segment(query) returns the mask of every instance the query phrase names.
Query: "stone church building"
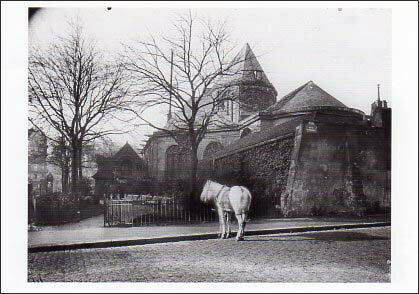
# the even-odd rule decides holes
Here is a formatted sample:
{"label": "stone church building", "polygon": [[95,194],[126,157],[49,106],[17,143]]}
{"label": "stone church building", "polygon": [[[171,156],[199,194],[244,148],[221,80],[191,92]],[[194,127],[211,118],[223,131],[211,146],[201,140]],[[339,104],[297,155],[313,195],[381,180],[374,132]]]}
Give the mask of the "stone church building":
{"label": "stone church building", "polygon": [[[234,99],[224,101],[217,113],[217,119],[224,122],[222,126],[210,126],[208,131],[201,143],[198,150],[198,159],[202,160],[209,157],[215,152],[224,148],[250,132],[251,129],[258,128],[258,123],[254,119],[258,112],[265,109],[275,103],[277,94],[276,90],[269,80],[258,61],[249,45],[250,44],[246,44],[233,60],[240,60],[244,62],[238,63],[234,83],[234,87],[229,87],[228,93],[223,95],[231,95]],[[177,144],[173,138],[163,131],[156,131],[149,138],[143,150],[144,155],[147,162],[150,174],[154,178],[162,180],[166,178],[182,178],[187,176],[188,172],[185,168],[185,164],[188,164],[188,152],[184,147]],[[215,84],[221,85],[230,83],[230,77],[226,77],[220,76]],[[165,129],[171,130],[176,122],[173,118],[168,120]],[[207,95],[211,95],[211,90],[209,90]]]}
{"label": "stone church building", "polygon": [[[242,64],[240,80],[235,90],[239,99],[226,104],[221,111],[222,117],[231,120],[231,128],[211,128],[198,149],[200,164],[200,175],[202,179],[210,178],[229,185],[245,185],[252,191],[256,202],[264,202],[263,198],[268,196],[277,199],[276,205],[285,216],[295,216],[349,213],[359,214],[380,211],[389,211],[391,203],[390,190],[391,176],[391,110],[385,101],[381,100],[378,89],[378,97],[374,98],[369,115],[359,110],[348,107],[321,88],[311,80],[278,100],[277,91],[269,81],[248,43],[239,54],[246,61]],[[184,148],[163,132],[156,132],[148,139],[144,152],[150,174],[156,181],[175,176],[181,178],[186,176],[188,156]],[[171,123],[170,119],[165,127],[170,128]]]}

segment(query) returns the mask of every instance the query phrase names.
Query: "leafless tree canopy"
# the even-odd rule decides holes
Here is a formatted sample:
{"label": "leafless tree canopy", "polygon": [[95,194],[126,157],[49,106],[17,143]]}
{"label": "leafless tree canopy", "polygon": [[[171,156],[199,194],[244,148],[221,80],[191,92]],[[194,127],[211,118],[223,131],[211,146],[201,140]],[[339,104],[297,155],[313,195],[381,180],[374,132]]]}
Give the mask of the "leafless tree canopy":
{"label": "leafless tree canopy", "polygon": [[[178,20],[173,24],[175,35],[171,37],[150,35],[147,41],[139,40],[133,45],[126,45],[125,60],[125,65],[135,83],[139,100],[140,109],[138,113],[143,121],[157,129],[168,132],[185,131],[189,132],[193,142],[200,142],[210,125],[220,125],[226,122],[218,119],[217,115],[218,107],[227,99],[233,101],[235,97],[225,95],[229,88],[234,86],[235,76],[239,75],[238,66],[244,60],[232,60],[232,55],[234,48],[230,43],[225,23],[213,23],[209,20],[204,20],[190,14],[180,15]],[[173,130],[169,130],[154,125],[142,115],[144,110],[159,105],[165,105],[170,108],[174,119]],[[225,83],[228,79],[231,83]]]}
{"label": "leafless tree canopy", "polygon": [[43,132],[49,139],[58,143],[63,139],[70,143],[72,154],[72,182],[76,183],[82,172],[81,161],[83,145],[88,142],[105,135],[123,133],[124,131],[117,127],[108,127],[104,122],[115,116],[125,109],[129,108],[131,101],[128,94],[128,85],[122,64],[117,62],[105,63],[103,57],[96,49],[93,43],[84,37],[81,27],[76,24],[72,24],[72,32],[66,37],[61,37],[45,51],[40,48],[31,48],[29,59],[29,75],[28,79],[29,91],[29,121],[37,129]]}
{"label": "leafless tree canopy", "polygon": [[[155,36],[151,34],[147,40],[139,40],[133,45],[125,45],[125,66],[135,84],[139,107],[136,113],[145,123],[172,136],[175,140],[187,138],[188,146],[191,151],[191,182],[193,187],[196,180],[197,166],[198,162],[197,155],[198,146],[211,126],[218,125],[225,123],[217,114],[220,105],[226,100],[233,100],[237,97],[227,96],[228,88],[234,87],[235,78],[239,73],[239,64],[245,60],[232,60],[232,54],[235,48],[230,43],[226,22],[214,23],[207,19],[202,19],[190,14],[180,15],[171,28],[174,34],[170,36]],[[166,106],[172,115],[171,129],[157,126],[144,117],[144,111],[154,106]]]}
{"label": "leafless tree canopy", "polygon": [[114,129],[105,130],[100,128],[100,124],[105,116],[113,114],[127,106],[130,102],[127,95],[126,81],[124,77],[122,64],[117,63],[107,64],[103,62],[103,56],[96,50],[92,43],[84,39],[80,28],[76,27],[68,38],[61,38],[47,50],[43,51],[38,48],[33,49],[29,57],[29,79],[30,121],[35,127],[50,131],[46,134],[52,134],[52,130],[64,136],[70,141],[74,136],[83,137],[83,141],[90,141],[99,136],[114,133]]}

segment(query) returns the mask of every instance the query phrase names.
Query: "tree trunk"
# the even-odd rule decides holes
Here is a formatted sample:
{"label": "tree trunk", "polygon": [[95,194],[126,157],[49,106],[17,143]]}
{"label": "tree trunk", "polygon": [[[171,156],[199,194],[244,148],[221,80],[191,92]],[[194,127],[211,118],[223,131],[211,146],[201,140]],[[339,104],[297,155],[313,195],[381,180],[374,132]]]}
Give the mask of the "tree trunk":
{"label": "tree trunk", "polygon": [[191,164],[190,185],[190,208],[193,212],[197,209],[198,205],[198,201],[197,180],[198,160],[197,150],[197,146],[192,146],[191,160]]}
{"label": "tree trunk", "polygon": [[60,160],[61,170],[62,192],[64,195],[68,193],[69,173],[69,163],[70,159],[68,158],[66,142],[63,136],[61,137],[60,148],[61,152],[60,156],[61,156]]}
{"label": "tree trunk", "polygon": [[62,192],[63,194],[67,194],[68,193],[69,177],[69,166],[70,160],[67,155],[66,153],[63,159],[62,176]]}
{"label": "tree trunk", "polygon": [[62,193],[65,194],[66,194],[66,178],[65,163],[63,158],[63,161],[61,165],[61,175]]}
{"label": "tree trunk", "polygon": [[83,179],[83,147],[81,142],[79,142],[78,151],[78,166],[79,180],[82,181]]}
{"label": "tree trunk", "polygon": [[78,174],[79,176],[78,170],[79,164],[78,147],[78,143],[77,139],[73,139],[71,146],[72,148],[71,152],[72,156],[71,161],[71,191],[74,197],[78,197],[77,196],[79,192],[79,179]]}

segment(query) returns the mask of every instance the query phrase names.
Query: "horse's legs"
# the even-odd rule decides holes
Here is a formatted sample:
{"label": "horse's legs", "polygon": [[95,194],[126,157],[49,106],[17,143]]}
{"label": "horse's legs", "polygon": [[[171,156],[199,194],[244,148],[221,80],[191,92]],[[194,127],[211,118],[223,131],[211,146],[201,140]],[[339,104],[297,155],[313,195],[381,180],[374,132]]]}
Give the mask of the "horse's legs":
{"label": "horse's legs", "polygon": [[225,216],[224,211],[220,208],[218,208],[219,221],[220,225],[220,238],[223,239],[224,239],[226,234],[225,221]]}
{"label": "horse's legs", "polygon": [[241,214],[236,214],[236,219],[237,217],[239,227],[238,230],[236,237],[236,241],[240,241],[243,240],[242,232],[243,230],[243,215]]}
{"label": "horse's legs", "polygon": [[230,214],[229,212],[225,212],[226,216],[226,223],[227,229],[226,238],[228,239],[230,235],[231,231],[230,224]]}
{"label": "horse's legs", "polygon": [[241,235],[243,239],[244,235],[246,224],[247,217],[246,213],[243,213],[242,215],[243,221],[242,230],[242,234]]}

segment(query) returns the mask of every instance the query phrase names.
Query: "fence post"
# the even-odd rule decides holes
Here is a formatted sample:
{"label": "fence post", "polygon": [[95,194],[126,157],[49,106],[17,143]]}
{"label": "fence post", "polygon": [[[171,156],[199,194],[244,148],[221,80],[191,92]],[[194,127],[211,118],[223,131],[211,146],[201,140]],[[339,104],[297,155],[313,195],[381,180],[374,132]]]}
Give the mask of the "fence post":
{"label": "fence post", "polygon": [[163,219],[163,204],[162,199],[159,204],[160,208],[160,217],[162,221]]}
{"label": "fence post", "polygon": [[125,220],[123,218],[123,210],[124,202],[121,202],[120,205],[120,214],[119,221],[120,223],[124,222],[125,224]]}
{"label": "fence post", "polygon": [[133,201],[134,200],[130,200],[131,216],[131,225],[134,226],[134,213],[133,208],[134,210]]}
{"label": "fence post", "polygon": [[[140,226],[144,225],[143,224],[143,211],[140,211]],[[141,210],[141,205],[140,208]]]}
{"label": "fence post", "polygon": [[148,224],[150,220],[150,216],[151,218],[149,211],[150,209],[151,211],[150,204],[146,202],[146,211],[145,220],[145,224]]}
{"label": "fence post", "polygon": [[160,210],[161,218],[164,222],[166,221],[166,217],[164,212],[165,208],[165,202],[164,204],[163,200],[161,200],[160,205]]}
{"label": "fence post", "polygon": [[106,227],[106,200],[104,200],[104,209],[103,207],[104,211],[104,227]]}
{"label": "fence post", "polygon": [[114,224],[114,212],[113,214],[114,205],[113,200],[110,200],[110,205],[111,209],[110,214],[111,212],[111,226],[115,225]]}
{"label": "fence post", "polygon": [[175,199],[176,198],[172,197],[172,222],[176,221],[175,220],[175,214],[176,216],[175,211]]}
{"label": "fence post", "polygon": [[[179,213],[178,204],[178,200],[173,200],[176,201],[176,212],[175,216],[176,220],[179,219]],[[182,216],[180,216],[180,220],[182,220]]]}
{"label": "fence post", "polygon": [[153,208],[152,221],[154,224],[156,221],[156,212],[155,211],[156,207],[156,203],[152,202],[154,203],[152,204]]}
{"label": "fence post", "polygon": [[165,219],[167,219],[167,221],[171,219],[170,218],[167,213],[167,199],[165,199],[164,211]]}

